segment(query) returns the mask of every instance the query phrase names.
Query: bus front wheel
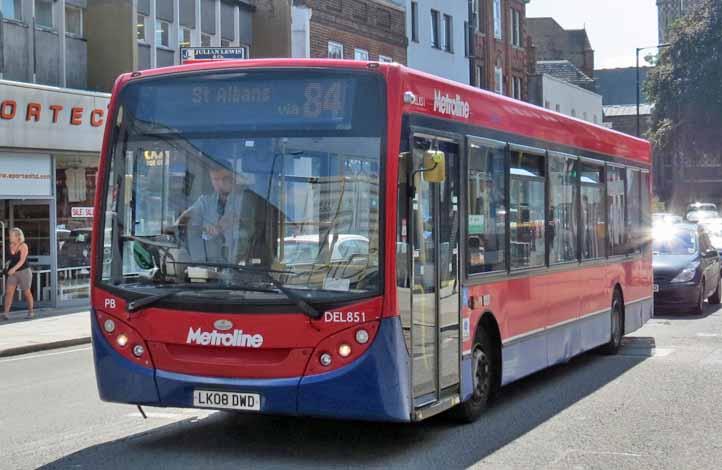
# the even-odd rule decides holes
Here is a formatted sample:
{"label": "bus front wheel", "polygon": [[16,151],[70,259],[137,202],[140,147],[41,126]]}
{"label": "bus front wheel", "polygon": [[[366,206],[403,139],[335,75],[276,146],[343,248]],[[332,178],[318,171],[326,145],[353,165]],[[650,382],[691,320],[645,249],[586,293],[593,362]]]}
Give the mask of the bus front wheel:
{"label": "bus front wheel", "polygon": [[493,380],[495,376],[495,363],[493,353],[492,344],[487,333],[482,329],[477,332],[476,339],[472,352],[472,368],[473,390],[472,396],[467,400],[459,405],[454,411],[455,417],[463,422],[471,423],[477,420],[486,408],[488,402],[492,394],[493,386]]}

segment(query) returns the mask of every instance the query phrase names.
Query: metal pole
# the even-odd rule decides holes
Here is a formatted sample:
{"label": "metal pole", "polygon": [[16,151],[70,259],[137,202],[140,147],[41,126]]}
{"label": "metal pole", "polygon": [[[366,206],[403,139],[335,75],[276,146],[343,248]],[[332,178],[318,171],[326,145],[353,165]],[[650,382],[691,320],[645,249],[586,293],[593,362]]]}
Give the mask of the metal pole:
{"label": "metal pole", "polygon": [[639,56],[640,48],[636,48],[636,136],[640,138],[640,73]]}

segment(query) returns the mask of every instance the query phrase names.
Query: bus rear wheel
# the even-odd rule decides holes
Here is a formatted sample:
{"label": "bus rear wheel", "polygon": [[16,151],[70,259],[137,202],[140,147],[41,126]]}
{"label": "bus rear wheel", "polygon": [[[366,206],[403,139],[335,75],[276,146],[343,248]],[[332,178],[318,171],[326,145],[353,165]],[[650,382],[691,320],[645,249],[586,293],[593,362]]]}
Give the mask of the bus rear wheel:
{"label": "bus rear wheel", "polygon": [[484,330],[480,330],[477,334],[475,343],[472,352],[472,383],[473,389],[471,397],[467,400],[459,405],[454,411],[454,416],[462,422],[470,423],[476,421],[481,415],[486,408],[493,391],[493,382],[495,375],[495,363],[493,353],[492,344],[487,334]]}

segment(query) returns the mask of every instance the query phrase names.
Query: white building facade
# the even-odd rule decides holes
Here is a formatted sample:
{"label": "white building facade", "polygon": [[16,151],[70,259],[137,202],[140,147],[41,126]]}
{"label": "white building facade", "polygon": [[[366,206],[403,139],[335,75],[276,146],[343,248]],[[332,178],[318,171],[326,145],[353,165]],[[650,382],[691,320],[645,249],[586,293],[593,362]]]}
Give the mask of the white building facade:
{"label": "white building facade", "polygon": [[532,103],[545,108],[592,123],[601,125],[603,121],[603,96],[547,74],[540,74],[530,78],[529,92]]}
{"label": "white building facade", "polygon": [[461,0],[392,0],[406,9],[406,31],[408,40],[407,63],[409,67],[442,77],[467,84],[470,82],[470,64],[468,56],[466,33],[468,18],[468,2]]}

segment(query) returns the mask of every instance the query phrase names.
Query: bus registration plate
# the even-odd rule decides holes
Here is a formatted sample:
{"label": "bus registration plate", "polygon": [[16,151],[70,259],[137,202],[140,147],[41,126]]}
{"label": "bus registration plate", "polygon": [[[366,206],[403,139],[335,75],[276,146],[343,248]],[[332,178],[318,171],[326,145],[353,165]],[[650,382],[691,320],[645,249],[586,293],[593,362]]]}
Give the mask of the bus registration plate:
{"label": "bus registration plate", "polygon": [[226,392],[202,390],[194,390],[193,401],[194,407],[205,408],[224,409],[243,410],[260,411],[260,395],[256,394],[232,392]]}

